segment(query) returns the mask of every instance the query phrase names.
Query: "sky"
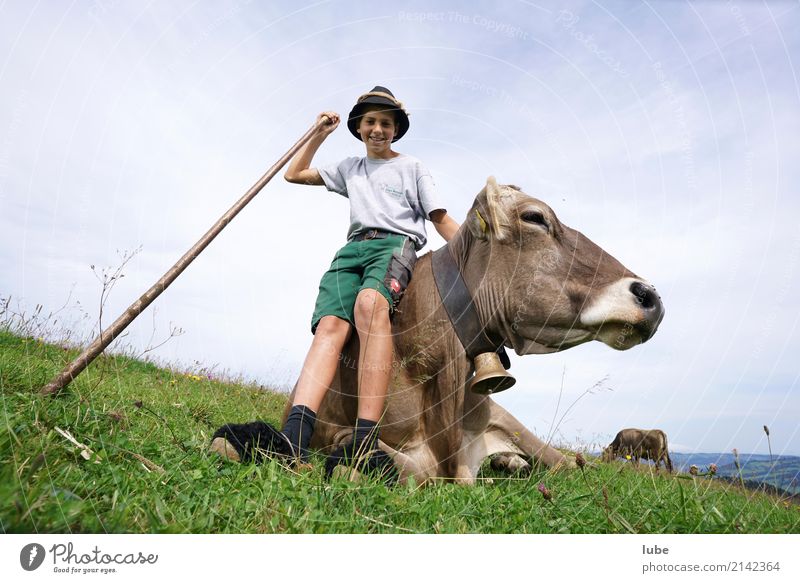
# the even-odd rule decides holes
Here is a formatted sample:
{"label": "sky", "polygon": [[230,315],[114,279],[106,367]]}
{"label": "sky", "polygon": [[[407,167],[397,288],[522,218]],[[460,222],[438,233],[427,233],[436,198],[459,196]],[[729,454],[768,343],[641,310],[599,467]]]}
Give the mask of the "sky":
{"label": "sky", "polygon": [[[564,223],[578,229],[659,289],[667,316],[652,341],[621,353],[595,341],[557,354],[511,358],[517,386],[494,398],[539,435],[577,446],[605,445],[621,427],[662,428],[675,451],[769,452],[763,425],[770,427],[773,453],[800,455],[799,310],[800,212],[800,85],[796,68],[800,47],[800,5],[796,2],[453,2],[364,3],[342,2],[153,2],[96,0],[89,2],[7,2],[0,4],[0,296],[24,311],[58,312],[59,326],[77,338],[91,337],[100,316],[103,268],[112,271],[133,253],[103,305],[101,322],[108,324],[158,279],[327,109],[347,115],[357,96],[377,85],[388,86],[410,111],[411,129],[394,149],[420,158],[431,171],[448,212],[460,223],[490,174],[549,203]],[[189,369],[209,368],[281,388],[291,388],[312,339],[309,327],[318,281],[347,235],[348,201],[319,187],[290,185],[277,176],[132,327],[123,341],[134,354],[168,340],[146,356]],[[327,164],[365,152],[342,125],[318,151],[314,163]],[[444,243],[430,227],[428,251]],[[169,339],[173,326],[184,332]]]}

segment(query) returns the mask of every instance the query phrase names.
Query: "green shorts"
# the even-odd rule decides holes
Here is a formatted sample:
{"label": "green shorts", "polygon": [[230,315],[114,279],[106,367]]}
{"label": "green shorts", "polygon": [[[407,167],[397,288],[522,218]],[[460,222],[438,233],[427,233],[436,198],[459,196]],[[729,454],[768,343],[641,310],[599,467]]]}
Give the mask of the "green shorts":
{"label": "green shorts", "polygon": [[393,314],[410,280],[416,258],[414,244],[408,237],[400,235],[389,235],[384,238],[349,242],[337,252],[328,271],[324,274],[321,280],[311,325],[314,334],[321,317],[332,315],[354,324],[354,307],[357,295],[362,289],[376,289],[388,300],[391,315]]}

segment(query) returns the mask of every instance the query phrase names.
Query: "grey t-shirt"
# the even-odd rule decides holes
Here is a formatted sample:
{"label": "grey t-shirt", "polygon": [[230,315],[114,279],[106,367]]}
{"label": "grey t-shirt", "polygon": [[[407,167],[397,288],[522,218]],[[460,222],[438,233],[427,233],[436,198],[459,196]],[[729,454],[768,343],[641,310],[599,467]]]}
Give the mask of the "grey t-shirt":
{"label": "grey t-shirt", "polygon": [[390,160],[350,157],[336,164],[318,168],[327,189],[350,199],[350,224],[347,239],[372,228],[407,235],[414,241],[417,250],[424,246],[427,240],[425,222],[432,211],[445,208],[439,203],[434,182],[430,174],[420,161],[413,157],[402,154]]}

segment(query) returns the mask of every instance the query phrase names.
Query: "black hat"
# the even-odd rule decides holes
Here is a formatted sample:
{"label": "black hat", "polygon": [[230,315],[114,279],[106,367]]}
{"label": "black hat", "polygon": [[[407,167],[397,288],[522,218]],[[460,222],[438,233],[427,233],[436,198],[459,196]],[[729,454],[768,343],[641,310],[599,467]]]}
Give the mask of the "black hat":
{"label": "black hat", "polygon": [[356,104],[351,111],[348,118],[347,126],[353,136],[362,142],[361,137],[358,132],[358,126],[361,118],[364,114],[364,109],[369,105],[375,105],[388,106],[388,110],[394,112],[398,128],[395,136],[391,142],[399,140],[409,129],[409,121],[408,116],[401,102],[398,102],[390,90],[381,86],[375,86],[371,91],[359,97]]}

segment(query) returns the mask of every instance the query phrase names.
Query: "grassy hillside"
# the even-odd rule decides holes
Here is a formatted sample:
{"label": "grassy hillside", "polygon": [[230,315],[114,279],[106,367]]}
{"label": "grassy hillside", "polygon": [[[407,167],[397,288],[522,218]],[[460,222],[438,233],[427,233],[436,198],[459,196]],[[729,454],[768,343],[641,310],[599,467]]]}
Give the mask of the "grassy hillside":
{"label": "grassy hillside", "polygon": [[[286,397],[254,387],[222,382],[200,374],[182,374],[122,356],[101,357],[58,398],[40,398],[37,392],[76,352],[0,330],[0,501],[0,528],[4,532],[142,532],[270,532],[347,533],[355,532],[476,533],[604,533],[608,532],[675,533],[779,533],[800,532],[800,507],[780,499],[750,492],[713,479],[653,474],[647,467],[636,471],[624,464],[603,464],[593,461],[582,471],[552,473],[536,468],[529,477],[508,478],[486,471],[478,487],[438,484],[422,488],[412,483],[389,489],[378,483],[325,482],[321,475],[322,457],[314,459],[317,470],[300,476],[274,463],[251,467],[225,463],[205,453],[210,436],[218,425],[260,418],[277,423]],[[547,501],[537,486],[544,484],[553,496]]]}

